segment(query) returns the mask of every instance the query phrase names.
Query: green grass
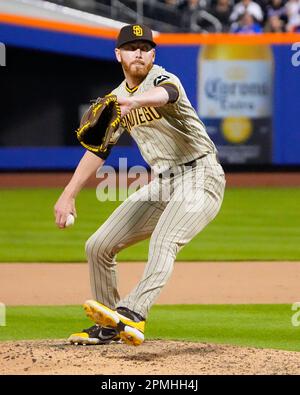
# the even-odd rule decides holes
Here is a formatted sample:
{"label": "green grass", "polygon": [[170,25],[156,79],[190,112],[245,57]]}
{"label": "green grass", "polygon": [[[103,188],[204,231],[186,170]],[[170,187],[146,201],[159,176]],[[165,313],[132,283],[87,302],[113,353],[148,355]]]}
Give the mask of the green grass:
{"label": "green grass", "polygon": [[[300,194],[300,189],[294,188],[260,188],[254,189],[241,188],[226,190],[224,201],[221,211],[215,220],[200,234],[195,237],[178,255],[178,260],[300,260],[300,212],[299,208]],[[60,262],[85,261],[84,245],[89,236],[107,219],[114,209],[118,206],[119,202],[99,202],[96,198],[95,190],[87,189],[82,191],[77,200],[77,206],[78,218],[74,227],[61,231],[56,228],[53,219],[53,205],[62,191],[58,189],[19,189],[15,190],[0,190],[0,262]],[[146,260],[148,252],[148,241],[144,241],[123,251],[118,255],[118,260]]]}
{"label": "green grass", "polygon": [[[300,327],[292,327],[291,320],[293,312],[290,305],[177,305],[173,306],[161,305],[152,308],[146,327],[146,339],[167,339],[230,344],[263,348],[269,348],[300,351]],[[91,326],[90,322],[84,315],[81,306],[20,306],[7,308],[7,327],[0,327],[0,340],[6,340],[66,338],[73,332]]]}

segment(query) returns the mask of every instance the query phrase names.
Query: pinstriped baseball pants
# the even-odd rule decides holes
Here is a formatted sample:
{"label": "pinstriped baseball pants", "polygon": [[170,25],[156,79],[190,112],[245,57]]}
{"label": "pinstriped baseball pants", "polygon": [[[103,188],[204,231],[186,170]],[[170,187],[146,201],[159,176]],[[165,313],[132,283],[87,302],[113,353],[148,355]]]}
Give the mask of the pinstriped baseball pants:
{"label": "pinstriped baseball pants", "polygon": [[[214,154],[210,154],[197,161],[197,165],[192,168],[186,168],[179,166],[173,169],[175,176],[163,178],[155,177],[150,183],[131,195],[118,207],[106,221],[89,239],[86,244],[86,252],[89,264],[91,286],[94,299],[113,309],[119,306],[127,307],[146,318],[151,307],[171,275],[177,253],[210,222],[214,219],[221,207],[225,186],[225,179],[223,170],[216,160]],[[142,278],[133,290],[125,298],[120,299],[117,287],[116,258],[117,253],[125,248],[150,237],[148,260]]]}

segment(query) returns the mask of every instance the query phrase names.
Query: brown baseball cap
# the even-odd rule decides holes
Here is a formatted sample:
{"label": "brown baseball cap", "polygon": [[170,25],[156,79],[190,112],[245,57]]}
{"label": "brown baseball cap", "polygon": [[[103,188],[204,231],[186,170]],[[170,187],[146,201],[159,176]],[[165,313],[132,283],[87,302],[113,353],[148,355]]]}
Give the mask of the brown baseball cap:
{"label": "brown baseball cap", "polygon": [[156,44],[153,40],[153,36],[152,31],[148,26],[141,24],[130,24],[132,25],[127,25],[122,28],[119,33],[116,44],[116,47],[119,48],[124,44],[136,41],[149,41],[154,48],[156,46]]}

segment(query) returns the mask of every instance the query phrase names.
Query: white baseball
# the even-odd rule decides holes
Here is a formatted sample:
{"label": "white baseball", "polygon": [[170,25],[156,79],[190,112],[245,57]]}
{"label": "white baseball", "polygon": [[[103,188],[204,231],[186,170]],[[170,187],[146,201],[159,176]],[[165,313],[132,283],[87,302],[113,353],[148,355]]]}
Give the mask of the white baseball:
{"label": "white baseball", "polygon": [[66,221],[65,226],[66,227],[72,226],[74,224],[75,220],[75,218],[73,214],[69,214]]}

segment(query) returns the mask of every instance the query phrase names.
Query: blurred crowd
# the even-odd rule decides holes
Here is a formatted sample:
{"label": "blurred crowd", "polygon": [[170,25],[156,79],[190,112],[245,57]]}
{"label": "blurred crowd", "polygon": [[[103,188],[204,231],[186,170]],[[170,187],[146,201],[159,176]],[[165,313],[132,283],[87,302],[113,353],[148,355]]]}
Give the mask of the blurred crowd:
{"label": "blurred crowd", "polygon": [[53,2],[81,9],[128,23],[134,23],[139,10],[138,4],[142,4],[143,19],[152,29],[160,31],[193,32],[223,32],[246,33],[279,32],[300,32],[300,0],[142,0],[89,0],[49,0]]}
{"label": "blurred crowd", "polygon": [[199,0],[155,0],[164,4],[165,7],[176,9],[180,14],[181,18],[181,30],[186,32],[206,30],[207,31],[218,31],[240,33],[282,32],[300,32],[300,0]]}

